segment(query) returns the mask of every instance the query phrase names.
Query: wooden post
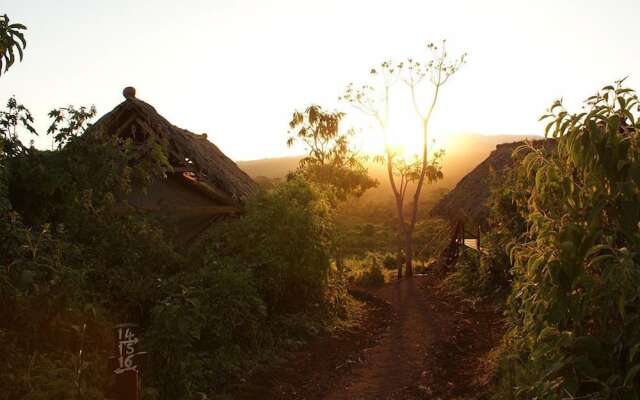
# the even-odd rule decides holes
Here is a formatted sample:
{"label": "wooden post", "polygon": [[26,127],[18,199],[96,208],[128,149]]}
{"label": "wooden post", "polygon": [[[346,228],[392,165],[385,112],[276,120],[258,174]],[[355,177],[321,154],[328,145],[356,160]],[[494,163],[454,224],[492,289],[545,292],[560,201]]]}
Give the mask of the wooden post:
{"label": "wooden post", "polygon": [[478,265],[480,268],[481,258],[481,254],[480,235],[481,235],[480,224],[478,224],[477,229],[477,243],[478,261]]}
{"label": "wooden post", "polygon": [[115,356],[111,358],[111,370],[114,375],[114,385],[111,392],[112,398],[116,400],[139,400],[139,371],[136,357],[146,354],[147,353],[138,351],[138,347],[139,339],[136,331],[137,325],[129,323],[115,325]]}
{"label": "wooden post", "polygon": [[[465,237],[466,236],[465,231],[465,225],[466,224],[462,223],[462,227],[461,234],[462,235],[461,240],[461,244],[464,246]],[[464,248],[463,246],[463,250]]]}

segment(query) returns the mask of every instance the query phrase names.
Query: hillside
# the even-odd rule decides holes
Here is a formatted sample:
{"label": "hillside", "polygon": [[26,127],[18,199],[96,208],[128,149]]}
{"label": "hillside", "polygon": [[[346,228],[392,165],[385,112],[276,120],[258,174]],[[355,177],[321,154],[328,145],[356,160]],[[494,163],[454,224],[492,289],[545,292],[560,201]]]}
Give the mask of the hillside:
{"label": "hillside", "polygon": [[[454,145],[447,149],[443,162],[444,179],[428,188],[428,190],[443,189],[452,189],[461,179],[489,156],[499,144],[519,141],[529,138],[536,138],[536,136],[518,135],[495,135],[461,134],[453,137],[451,141]],[[289,172],[295,170],[300,157],[281,157],[237,162],[238,166],[253,178],[260,182],[267,178],[271,179],[282,178]],[[380,187],[370,190],[364,195],[364,200],[370,201],[374,200],[381,201],[386,201],[391,194],[385,169],[382,165],[369,162],[369,174],[380,182]]]}

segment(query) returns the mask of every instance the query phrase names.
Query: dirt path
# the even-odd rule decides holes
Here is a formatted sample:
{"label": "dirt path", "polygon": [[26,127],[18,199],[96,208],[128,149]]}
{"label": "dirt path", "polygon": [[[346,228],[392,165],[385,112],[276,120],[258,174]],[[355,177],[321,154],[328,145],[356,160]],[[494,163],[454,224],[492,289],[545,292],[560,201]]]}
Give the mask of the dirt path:
{"label": "dirt path", "polygon": [[498,343],[504,329],[499,312],[491,302],[471,302],[440,288],[436,277],[417,277],[390,283],[380,288],[368,291],[368,308],[359,328],[334,337],[319,338],[291,356],[284,366],[259,379],[262,382],[239,398],[329,400],[479,399],[490,380],[490,359],[486,356]]}
{"label": "dirt path", "polygon": [[371,294],[389,303],[391,307],[392,316],[391,323],[375,345],[363,352],[363,362],[358,365],[336,382],[335,386],[323,398],[335,400],[376,399],[385,399],[396,396],[417,381],[422,371],[423,355],[431,334],[422,292],[419,286],[421,278],[406,279],[370,292]]}

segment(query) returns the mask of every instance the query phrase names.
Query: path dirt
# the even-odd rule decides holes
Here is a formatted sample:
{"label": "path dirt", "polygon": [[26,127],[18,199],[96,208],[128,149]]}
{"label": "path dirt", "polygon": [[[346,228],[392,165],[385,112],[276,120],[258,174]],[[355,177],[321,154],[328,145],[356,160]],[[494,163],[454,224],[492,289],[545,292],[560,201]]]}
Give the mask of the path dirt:
{"label": "path dirt", "polygon": [[251,389],[238,398],[273,399],[338,400],[480,399],[491,378],[491,359],[488,355],[497,345],[504,331],[504,326],[499,311],[491,301],[471,301],[448,291],[440,286],[436,276],[419,276],[387,284],[359,295],[367,298],[367,310],[358,329],[327,337],[320,337],[294,354],[279,368],[261,377],[252,383]]}
{"label": "path dirt", "polygon": [[389,303],[391,307],[392,317],[390,324],[374,346],[364,351],[364,360],[348,374],[342,376],[323,398],[332,400],[379,399],[393,398],[416,382],[420,376],[425,347],[432,338],[426,310],[425,298],[419,286],[421,278],[404,279],[394,284],[386,285],[379,289],[370,291],[372,295]]}

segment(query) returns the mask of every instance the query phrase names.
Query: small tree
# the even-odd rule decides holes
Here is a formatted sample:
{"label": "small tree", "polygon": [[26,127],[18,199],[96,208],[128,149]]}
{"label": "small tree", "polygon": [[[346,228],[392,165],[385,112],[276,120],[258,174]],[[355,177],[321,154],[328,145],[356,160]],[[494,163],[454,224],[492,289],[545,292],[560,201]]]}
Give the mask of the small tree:
{"label": "small tree", "polygon": [[[465,62],[466,54],[454,59],[450,58],[446,48],[446,40],[440,46],[430,43],[426,46],[432,56],[423,63],[410,58],[397,64],[387,61],[382,62],[380,67],[371,69],[370,74],[375,82],[357,87],[353,84],[349,84],[341,98],[377,121],[383,133],[385,145],[385,153],[380,159],[386,164],[389,181],[395,198],[399,235],[402,239],[406,258],[405,264],[407,276],[413,275],[413,233],[416,225],[421,194],[425,183],[433,182],[442,178],[441,165],[440,163],[443,153],[439,152],[429,158],[429,125],[439,98],[440,90],[453,74],[454,75]],[[390,91],[400,80],[408,86],[413,107],[420,122],[422,143],[421,151],[412,162],[408,163],[392,148],[389,129],[390,111]],[[424,83],[429,83],[433,89],[429,103],[425,106],[419,105],[418,92]],[[411,203],[407,205],[405,200],[409,184],[416,184]],[[399,265],[399,277],[403,273]]]}
{"label": "small tree", "polygon": [[319,105],[311,105],[303,111],[295,111],[289,124],[290,130],[287,145],[291,146],[298,141],[304,143],[308,155],[300,160],[298,171],[308,179],[318,184],[330,192],[334,200],[344,201],[350,196],[359,197],[367,190],[377,185],[377,181],[370,178],[362,156],[350,146],[349,140],[353,137],[353,129],[346,132],[340,132],[340,123],[346,114],[339,112],[325,112]]}
{"label": "small tree", "polygon": [[12,156],[19,152],[23,147],[18,137],[19,130],[22,128],[32,134],[38,135],[33,125],[34,121],[32,114],[25,106],[17,102],[16,97],[11,97],[7,102],[5,110],[0,111],[0,144],[4,143],[2,149],[3,155]]}
{"label": "small tree", "polygon": [[94,118],[97,112],[95,105],[89,107],[81,106],[77,108],[72,105],[68,106],[54,109],[48,114],[52,121],[47,131],[48,134],[52,135],[55,142],[60,149],[73,138],[82,135],[90,125],[89,121]]}
{"label": "small tree", "polygon": [[[297,141],[304,143],[308,155],[301,159],[298,168],[298,173],[320,186],[329,196],[330,202],[335,209],[339,201],[344,201],[349,197],[359,197],[368,189],[377,186],[378,182],[370,178],[362,156],[350,146],[349,140],[353,135],[353,129],[345,132],[340,132],[340,123],[346,114],[339,112],[327,112],[317,105],[311,105],[303,111],[295,111],[289,124],[290,130],[287,143],[290,147]],[[332,251],[338,270],[342,271],[343,267],[342,244],[344,240],[340,233],[345,230],[336,228],[334,232]]]}

